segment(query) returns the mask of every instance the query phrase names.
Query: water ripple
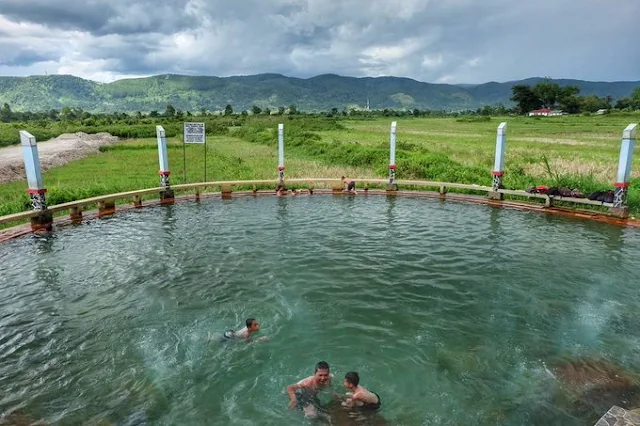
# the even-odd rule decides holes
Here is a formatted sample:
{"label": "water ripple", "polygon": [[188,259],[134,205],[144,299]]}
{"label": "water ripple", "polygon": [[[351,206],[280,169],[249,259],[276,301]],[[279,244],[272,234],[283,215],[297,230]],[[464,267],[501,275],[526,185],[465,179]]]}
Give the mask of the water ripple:
{"label": "water ripple", "polygon": [[[54,237],[14,240],[0,246],[0,378],[4,386],[0,411],[20,410],[31,418],[56,423],[172,424],[263,425],[301,424],[301,414],[287,409],[285,386],[311,374],[315,362],[328,360],[336,377],[336,389],[342,392],[342,376],[351,369],[360,372],[363,384],[380,394],[384,403],[380,415],[393,425],[446,424],[515,424],[528,417],[528,424],[583,424],[589,420],[556,402],[557,385],[544,365],[559,356],[605,356],[632,370],[640,371],[640,335],[638,282],[634,261],[640,254],[640,234],[636,231],[530,213],[412,198],[360,197],[239,198],[227,201],[213,200],[132,211],[60,230]],[[220,334],[230,328],[240,328],[247,317],[258,318],[267,341],[250,343],[222,342]],[[339,409],[331,413],[338,424],[355,424]]]}

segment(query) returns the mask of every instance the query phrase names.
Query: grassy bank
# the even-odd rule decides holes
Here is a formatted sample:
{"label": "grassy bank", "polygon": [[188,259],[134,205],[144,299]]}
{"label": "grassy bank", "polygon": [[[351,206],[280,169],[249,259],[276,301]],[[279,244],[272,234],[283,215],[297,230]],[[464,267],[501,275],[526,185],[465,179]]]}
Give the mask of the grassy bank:
{"label": "grassy bank", "polygon": [[[567,186],[587,192],[612,187],[615,179],[622,130],[631,122],[640,122],[639,115],[605,115],[585,117],[558,117],[537,119],[525,117],[403,118],[398,120],[397,174],[401,179],[428,179],[487,185],[491,183],[496,128],[501,121],[508,121],[505,186],[520,189],[535,185]],[[268,179],[277,177],[277,122],[285,122],[286,177],[338,177],[343,174],[359,177],[383,177],[387,175],[390,119],[341,119],[298,117],[252,117],[240,119],[212,119],[208,123],[207,180]],[[81,198],[159,185],[156,141],[152,138],[139,138],[104,147],[100,153],[45,172],[44,177],[50,203],[55,204]],[[204,148],[200,145],[187,145],[186,150],[187,172],[183,177],[183,147],[179,138],[170,137],[168,141],[172,183],[195,182],[204,180]],[[0,185],[0,216],[28,209],[26,181]],[[128,133],[153,138],[156,122],[132,124]],[[640,212],[639,180],[633,178],[629,202],[634,212]],[[165,123],[169,136],[179,136],[181,123]],[[640,156],[635,157],[633,170],[640,170]],[[115,134],[127,135],[127,127],[121,127]],[[90,129],[77,127],[63,129],[67,132]],[[97,131],[110,131],[105,127]]]}

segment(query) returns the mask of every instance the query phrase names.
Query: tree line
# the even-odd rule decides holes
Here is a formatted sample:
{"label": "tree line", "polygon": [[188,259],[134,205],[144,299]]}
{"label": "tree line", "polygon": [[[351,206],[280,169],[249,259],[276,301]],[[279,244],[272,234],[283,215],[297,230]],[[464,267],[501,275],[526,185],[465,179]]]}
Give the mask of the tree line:
{"label": "tree line", "polygon": [[592,113],[602,109],[612,109],[632,111],[640,109],[640,87],[635,89],[630,97],[621,98],[616,101],[615,105],[612,104],[613,100],[612,96],[600,97],[593,95],[580,96],[580,89],[575,86],[561,86],[546,79],[532,86],[526,85],[516,85],[512,87],[512,94],[511,101],[516,103],[516,113],[523,114],[542,108],[547,108],[551,109],[558,108],[569,114],[584,113]]}
{"label": "tree line", "polygon": [[487,105],[481,108],[456,111],[421,109],[396,109],[388,108],[377,110],[350,108],[339,109],[335,107],[327,111],[313,112],[300,111],[294,103],[286,107],[282,106],[276,109],[264,108],[255,105],[248,110],[244,110],[239,113],[235,112],[231,104],[227,104],[224,110],[219,112],[212,112],[202,108],[197,111],[183,111],[168,103],[164,111],[155,110],[145,113],[139,111],[131,113],[124,112],[92,113],[77,107],[65,107],[36,112],[30,111],[12,111],[10,104],[4,103],[0,110],[0,122],[13,122],[46,121],[61,122],[69,121],[80,122],[87,126],[106,125],[124,121],[132,125],[145,118],[159,118],[180,120],[191,117],[223,116],[228,117],[295,115],[337,117],[404,117],[408,116],[421,117],[453,117],[478,115],[483,116],[500,116],[522,114],[541,108],[558,108],[569,114],[596,112],[600,109],[629,111],[640,110],[640,86],[634,90],[631,96],[617,99],[614,105],[612,96],[599,97],[594,95],[580,96],[580,89],[575,86],[561,86],[548,80],[543,80],[533,86],[525,85],[513,85],[511,101],[515,103],[515,107],[506,107],[502,105]]}

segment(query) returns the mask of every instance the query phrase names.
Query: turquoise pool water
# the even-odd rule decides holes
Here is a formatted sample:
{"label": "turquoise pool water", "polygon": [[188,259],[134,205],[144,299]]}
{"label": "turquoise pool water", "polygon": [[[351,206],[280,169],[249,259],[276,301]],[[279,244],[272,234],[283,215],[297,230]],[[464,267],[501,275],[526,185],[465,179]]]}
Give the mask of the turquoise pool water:
{"label": "turquoise pool water", "polygon": [[[318,424],[287,408],[286,386],[311,374],[315,362],[325,360],[331,365],[337,391],[343,392],[342,378],[349,369],[359,371],[363,385],[380,394],[383,406],[373,424],[408,425],[583,425],[595,422],[605,405],[577,403],[554,373],[554,365],[580,359],[602,359],[633,374],[640,372],[640,280],[637,266],[640,253],[639,231],[533,213],[418,198],[332,196],[213,199],[136,210],[59,229],[53,236],[23,238],[0,245],[0,374],[3,390],[0,409],[57,424],[260,425]],[[259,319],[266,342],[221,344],[217,336],[229,328],[239,328],[249,316]],[[338,409],[329,412],[333,425],[360,424]]]}

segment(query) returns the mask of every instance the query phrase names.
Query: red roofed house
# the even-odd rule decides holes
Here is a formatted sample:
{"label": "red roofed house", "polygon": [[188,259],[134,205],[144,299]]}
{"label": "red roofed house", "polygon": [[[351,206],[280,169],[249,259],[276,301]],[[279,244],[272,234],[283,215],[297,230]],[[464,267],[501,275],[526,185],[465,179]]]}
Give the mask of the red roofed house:
{"label": "red roofed house", "polygon": [[541,108],[543,109],[534,110],[529,112],[528,115],[531,116],[560,116],[564,113],[560,110],[553,110],[549,108]]}

